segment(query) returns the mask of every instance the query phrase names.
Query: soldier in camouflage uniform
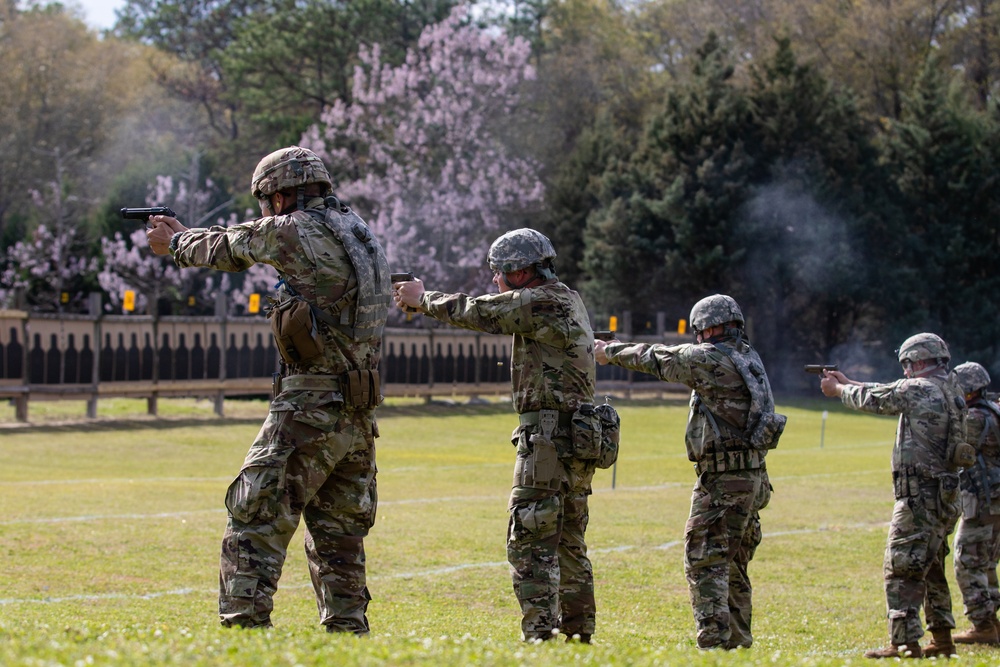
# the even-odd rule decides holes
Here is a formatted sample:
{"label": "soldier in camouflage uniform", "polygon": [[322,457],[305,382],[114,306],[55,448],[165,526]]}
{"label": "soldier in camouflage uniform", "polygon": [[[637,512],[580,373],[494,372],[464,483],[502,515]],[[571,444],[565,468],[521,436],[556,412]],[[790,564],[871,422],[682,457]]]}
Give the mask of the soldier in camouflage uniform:
{"label": "soldier in camouflage uniform", "polygon": [[747,567],[762,539],[759,512],[768,504],[772,491],[765,465],[766,451],[776,440],[759,449],[749,443],[746,434],[762,417],[752,414],[752,391],[739,367],[750,369],[766,412],[773,416],[773,398],[762,362],[745,337],[743,316],[737,302],[727,295],[714,295],[698,301],[691,310],[690,321],[698,342],[673,346],[597,341],[595,354],[600,364],[608,363],[657,376],[662,380],[683,383],[692,389],[689,420],[685,437],[688,459],[694,463],[698,478],[693,490],[690,513],[685,529],[685,570],[697,631],[697,646],[702,649],[751,647],[752,589]]}
{"label": "soldier in camouflage uniform", "polygon": [[381,336],[391,299],[389,270],[381,247],[358,216],[332,196],[332,181],[321,159],[307,149],[289,146],[262,159],[255,172],[251,187],[265,217],[230,227],[188,229],[171,217],[153,215],[148,235],[151,248],[158,254],[170,253],[178,267],[198,266],[240,272],[259,262],[276,267],[283,281],[270,313],[285,375],[266,419],[226,497],[228,521],[222,544],[220,580],[220,616],[223,626],[270,627],[274,596],[289,542],[302,517],[305,524],[305,549],[322,624],[331,632],[369,633],[364,540],[375,520],[377,499],[374,439],[378,436],[374,410],[379,398],[377,369],[381,352]]}
{"label": "soldier in camouflage uniform", "polygon": [[[851,409],[877,414],[900,415],[891,463],[896,501],[889,531],[883,566],[890,645],[864,653],[871,658],[950,656],[956,651],[950,634],[955,625],[951,609],[951,598],[943,564],[948,551],[947,538],[958,516],[958,476],[955,463],[956,447],[965,437],[964,401],[947,368],[951,356],[944,341],[934,334],[922,333],[906,339],[897,353],[906,378],[885,384],[855,382],[838,371],[826,371],[820,381],[824,395],[838,398]],[[923,634],[919,613],[922,605],[933,641],[922,649],[918,641]]]}
{"label": "soldier in camouflage uniform", "polygon": [[592,403],[595,390],[593,335],[586,309],[580,296],[557,279],[552,263],[556,253],[548,238],[533,229],[517,229],[494,240],[487,257],[500,293],[474,297],[425,290],[419,280],[395,284],[397,304],[414,308],[438,320],[470,330],[496,334],[513,334],[511,367],[513,404],[521,420],[511,437],[517,453],[509,511],[507,550],[515,593],[522,610],[523,640],[549,640],[559,632],[588,643],[595,630],[595,604],[592,569],[584,536],[588,523],[588,499],[597,462],[591,455],[577,456],[570,426],[577,413]]}
{"label": "soldier in camouflage uniform", "polygon": [[955,367],[954,374],[963,392],[968,406],[967,425],[967,442],[976,449],[976,464],[961,473],[961,492],[962,516],[955,537],[955,569],[957,582],[962,593],[966,615],[973,625],[972,629],[952,636],[955,643],[1000,645],[1000,624],[996,613],[1000,604],[997,576],[997,567],[1000,556],[1000,407],[983,395],[990,383],[990,376],[983,366],[974,362],[967,362]]}

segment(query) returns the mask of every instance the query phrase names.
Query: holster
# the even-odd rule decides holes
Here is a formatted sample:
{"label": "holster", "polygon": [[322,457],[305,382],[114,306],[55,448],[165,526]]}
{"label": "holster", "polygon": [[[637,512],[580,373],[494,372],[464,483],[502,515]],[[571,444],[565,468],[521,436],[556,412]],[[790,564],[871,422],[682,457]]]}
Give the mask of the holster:
{"label": "holster", "polygon": [[272,400],[277,398],[277,396],[281,393],[282,389],[282,382],[283,376],[281,372],[274,372],[272,375]]}
{"label": "holster", "polygon": [[526,457],[518,457],[515,468],[514,485],[531,488],[557,490],[561,482],[559,474],[561,467],[552,437],[559,423],[559,412],[555,410],[539,410],[537,429],[528,439],[532,446],[532,452]]}

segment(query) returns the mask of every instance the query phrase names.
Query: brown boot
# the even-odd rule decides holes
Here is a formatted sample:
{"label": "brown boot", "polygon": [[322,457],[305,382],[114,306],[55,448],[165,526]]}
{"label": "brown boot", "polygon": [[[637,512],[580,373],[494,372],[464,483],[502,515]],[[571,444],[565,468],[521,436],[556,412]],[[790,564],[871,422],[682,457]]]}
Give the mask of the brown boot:
{"label": "brown boot", "polygon": [[953,642],[957,644],[978,644],[995,645],[1000,644],[1000,637],[993,622],[994,619],[990,619],[980,622],[973,622],[973,628],[964,632],[955,634],[952,637]]}
{"label": "brown boot", "polygon": [[956,654],[955,644],[953,642],[950,628],[932,629],[932,641],[923,648],[923,656],[928,658],[933,657],[950,657]]}
{"label": "brown boot", "polygon": [[918,642],[911,642],[907,644],[897,646],[891,644],[885,648],[869,650],[864,653],[865,658],[879,659],[888,658],[922,658],[924,654]]}

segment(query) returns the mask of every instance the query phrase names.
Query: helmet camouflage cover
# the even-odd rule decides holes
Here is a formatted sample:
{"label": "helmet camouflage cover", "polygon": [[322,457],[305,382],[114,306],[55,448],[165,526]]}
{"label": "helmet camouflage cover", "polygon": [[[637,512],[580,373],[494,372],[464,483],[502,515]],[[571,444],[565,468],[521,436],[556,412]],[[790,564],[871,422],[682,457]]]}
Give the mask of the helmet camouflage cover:
{"label": "helmet camouflage cover", "polygon": [[931,359],[937,359],[950,360],[950,353],[946,344],[940,337],[932,333],[921,333],[910,337],[903,342],[898,351],[898,360],[901,364],[905,361],[915,361]]}
{"label": "helmet camouflage cover", "polygon": [[311,150],[297,146],[291,146],[276,151],[263,158],[258,164],[252,177],[251,192],[255,198],[260,199],[281,191],[313,183],[326,184],[324,194],[333,189],[332,180],[322,160]]}
{"label": "helmet camouflage cover", "polygon": [[712,327],[734,321],[742,327],[745,323],[740,307],[733,298],[727,295],[716,294],[704,298],[697,302],[692,308],[689,319],[691,327],[696,333]]}
{"label": "helmet camouflage cover", "polygon": [[522,228],[505,233],[493,242],[488,253],[488,262],[491,270],[508,273],[541,263],[547,259],[552,259],[556,257],[556,252],[550,240],[544,235],[534,229]]}
{"label": "helmet camouflage cover", "polygon": [[953,371],[962,390],[966,394],[971,394],[975,392],[986,388],[990,383],[991,379],[986,369],[978,363],[974,362],[966,362],[957,366]]}

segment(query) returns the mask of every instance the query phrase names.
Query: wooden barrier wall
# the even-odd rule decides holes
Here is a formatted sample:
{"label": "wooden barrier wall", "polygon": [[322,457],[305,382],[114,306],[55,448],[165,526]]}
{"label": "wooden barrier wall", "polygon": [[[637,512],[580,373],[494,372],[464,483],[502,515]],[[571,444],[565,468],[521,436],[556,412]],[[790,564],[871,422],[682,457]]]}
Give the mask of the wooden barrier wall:
{"label": "wooden barrier wall", "polygon": [[[260,317],[191,317],[105,316],[35,314],[21,311],[0,311],[0,396],[18,400],[18,417],[26,419],[28,399],[88,399],[88,415],[95,416],[98,396],[144,396],[150,400],[150,411],[155,414],[155,401],[158,396],[214,396],[219,414],[224,396],[269,394],[272,376],[277,367],[277,354],[266,318]],[[510,391],[510,337],[477,333],[453,328],[436,328],[431,321],[418,321],[415,327],[386,328],[380,371],[385,395],[478,394],[502,394]],[[629,384],[656,379],[614,367],[598,367],[598,381]]]}

